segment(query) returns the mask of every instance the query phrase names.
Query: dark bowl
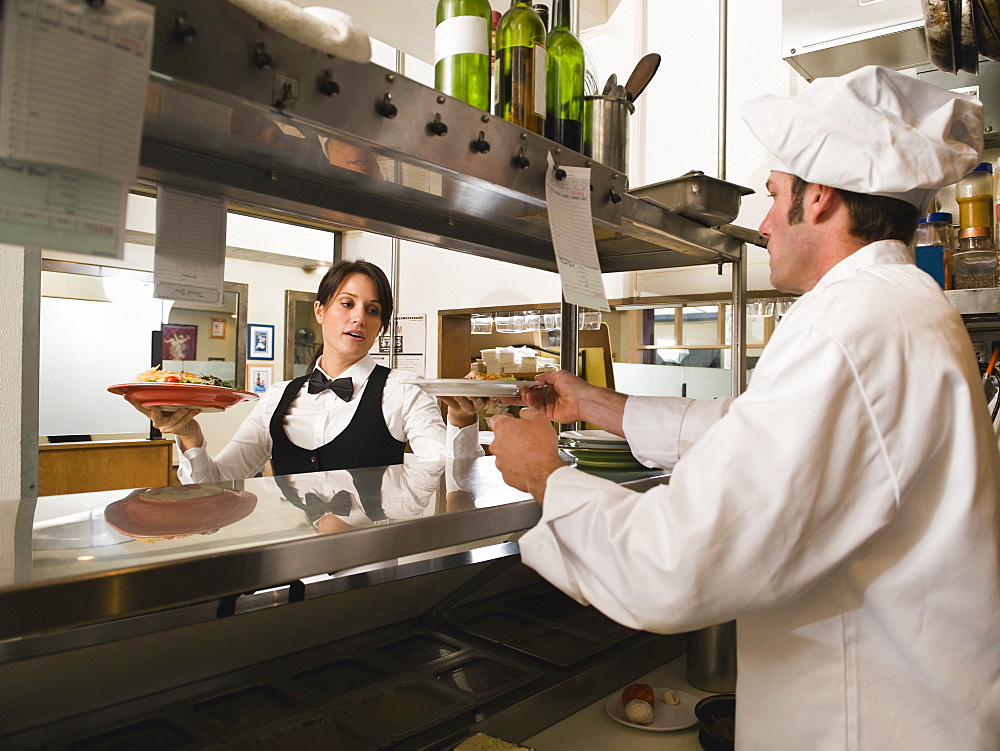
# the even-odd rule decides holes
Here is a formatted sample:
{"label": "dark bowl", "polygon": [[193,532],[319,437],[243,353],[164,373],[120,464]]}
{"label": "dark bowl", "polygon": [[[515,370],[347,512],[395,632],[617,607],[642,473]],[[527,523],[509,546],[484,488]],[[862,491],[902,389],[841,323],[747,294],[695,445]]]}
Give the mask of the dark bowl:
{"label": "dark bowl", "polygon": [[695,713],[700,723],[699,741],[705,751],[730,751],[734,750],[735,728],[735,694],[728,693],[709,696],[699,701],[695,708]]}

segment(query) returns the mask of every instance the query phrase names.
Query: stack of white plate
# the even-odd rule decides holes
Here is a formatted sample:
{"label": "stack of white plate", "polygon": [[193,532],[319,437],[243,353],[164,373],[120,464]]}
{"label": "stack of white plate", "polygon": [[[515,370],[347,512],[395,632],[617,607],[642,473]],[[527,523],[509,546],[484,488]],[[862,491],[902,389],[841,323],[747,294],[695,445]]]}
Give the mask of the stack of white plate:
{"label": "stack of white plate", "polygon": [[619,469],[638,468],[642,466],[633,455],[626,440],[609,432],[601,430],[579,430],[560,432],[559,445],[561,450],[575,459],[578,465],[604,468]]}

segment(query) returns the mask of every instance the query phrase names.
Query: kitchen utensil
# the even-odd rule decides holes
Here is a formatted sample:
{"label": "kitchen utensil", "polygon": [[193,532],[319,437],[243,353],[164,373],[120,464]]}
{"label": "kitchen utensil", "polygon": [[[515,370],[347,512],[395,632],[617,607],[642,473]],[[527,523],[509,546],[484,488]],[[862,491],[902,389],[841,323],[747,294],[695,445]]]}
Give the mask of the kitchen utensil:
{"label": "kitchen utensil", "polygon": [[959,17],[956,65],[960,70],[974,75],[978,75],[978,61],[979,57],[976,30],[975,14],[976,10],[974,0],[959,0]]}
{"label": "kitchen utensil", "polygon": [[625,85],[625,89],[628,100],[634,102],[646,87],[659,67],[661,60],[661,56],[656,53],[649,53],[641,58],[630,75]]}
{"label": "kitchen utensil", "polygon": [[931,62],[940,70],[950,73],[956,73],[955,29],[953,22],[951,0],[923,0],[922,6],[928,51]]}
{"label": "kitchen utensil", "polygon": [[975,12],[976,34],[980,53],[991,60],[1000,62],[1000,5],[990,0],[975,0],[976,7]]}
{"label": "kitchen utensil", "polygon": [[619,172],[627,173],[627,145],[629,116],[634,112],[634,105],[623,97],[616,97],[610,94],[615,90],[612,86],[608,95],[597,97],[584,97],[584,154]]}
{"label": "kitchen utensil", "polygon": [[716,226],[732,222],[738,215],[742,196],[754,193],[751,189],[706,176],[702,171],[691,171],[680,177],[659,183],[629,190],[630,194],[651,200],[664,206],[683,216],[710,226]]}
{"label": "kitchen utensil", "polygon": [[617,77],[615,73],[612,73],[609,77],[605,85],[602,95],[605,96],[610,96],[614,88],[617,84]]}

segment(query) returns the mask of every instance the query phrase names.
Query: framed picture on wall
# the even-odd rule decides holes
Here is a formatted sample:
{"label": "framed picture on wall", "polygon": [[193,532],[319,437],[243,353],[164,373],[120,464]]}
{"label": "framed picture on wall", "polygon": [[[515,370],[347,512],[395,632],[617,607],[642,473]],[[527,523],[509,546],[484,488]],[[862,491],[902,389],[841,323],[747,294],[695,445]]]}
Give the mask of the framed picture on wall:
{"label": "framed picture on wall", "polygon": [[212,318],[211,321],[210,338],[217,339],[224,339],[226,335],[226,320],[223,318]]}
{"label": "framed picture on wall", "polygon": [[252,365],[248,367],[248,377],[247,382],[249,391],[259,394],[265,393],[272,384],[273,374],[273,370],[272,366],[266,366]]}
{"label": "framed picture on wall", "polygon": [[248,336],[247,345],[248,349],[247,360],[272,360],[274,356],[274,326],[265,324],[248,324]]}
{"label": "framed picture on wall", "polygon": [[162,360],[196,360],[197,342],[198,327],[194,325],[172,324],[162,324]]}

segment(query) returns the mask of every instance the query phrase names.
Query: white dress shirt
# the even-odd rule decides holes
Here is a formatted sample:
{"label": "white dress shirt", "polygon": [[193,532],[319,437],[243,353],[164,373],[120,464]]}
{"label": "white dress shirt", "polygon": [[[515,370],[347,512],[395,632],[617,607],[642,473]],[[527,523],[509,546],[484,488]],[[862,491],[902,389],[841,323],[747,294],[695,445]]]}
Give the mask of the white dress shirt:
{"label": "white dress shirt", "polygon": [[[478,424],[459,429],[444,422],[436,400],[411,382],[418,377],[409,371],[391,370],[383,391],[382,404],[386,426],[393,437],[402,442],[408,442],[415,457],[422,461],[438,461],[446,458],[480,456],[484,453],[478,443]],[[274,384],[258,402],[228,443],[213,459],[204,446],[182,451],[178,443],[179,462],[178,477],[183,484],[243,479],[254,476],[264,467],[272,452],[270,420],[289,381]],[[329,390],[309,395],[307,381],[289,406],[284,419],[285,432],[292,443],[306,450],[314,450],[332,441],[349,425],[355,414],[362,394],[376,363],[370,356],[366,356],[336,377],[350,377],[354,385],[354,396],[346,402]]]}
{"label": "white dress shirt", "polygon": [[567,466],[548,478],[541,522],[519,540],[523,560],[564,591],[631,627],[664,633],[681,632],[737,618],[737,749],[864,751],[875,749],[994,751],[1000,748],[1000,569],[998,565],[1000,458],[969,336],[959,316],[930,277],[915,268],[902,242],[885,241],[868,245],[835,266],[780,321],[745,394],[734,400],[630,397],[626,403],[623,428],[635,455],[651,466],[674,467],[670,483],[640,494]]}

